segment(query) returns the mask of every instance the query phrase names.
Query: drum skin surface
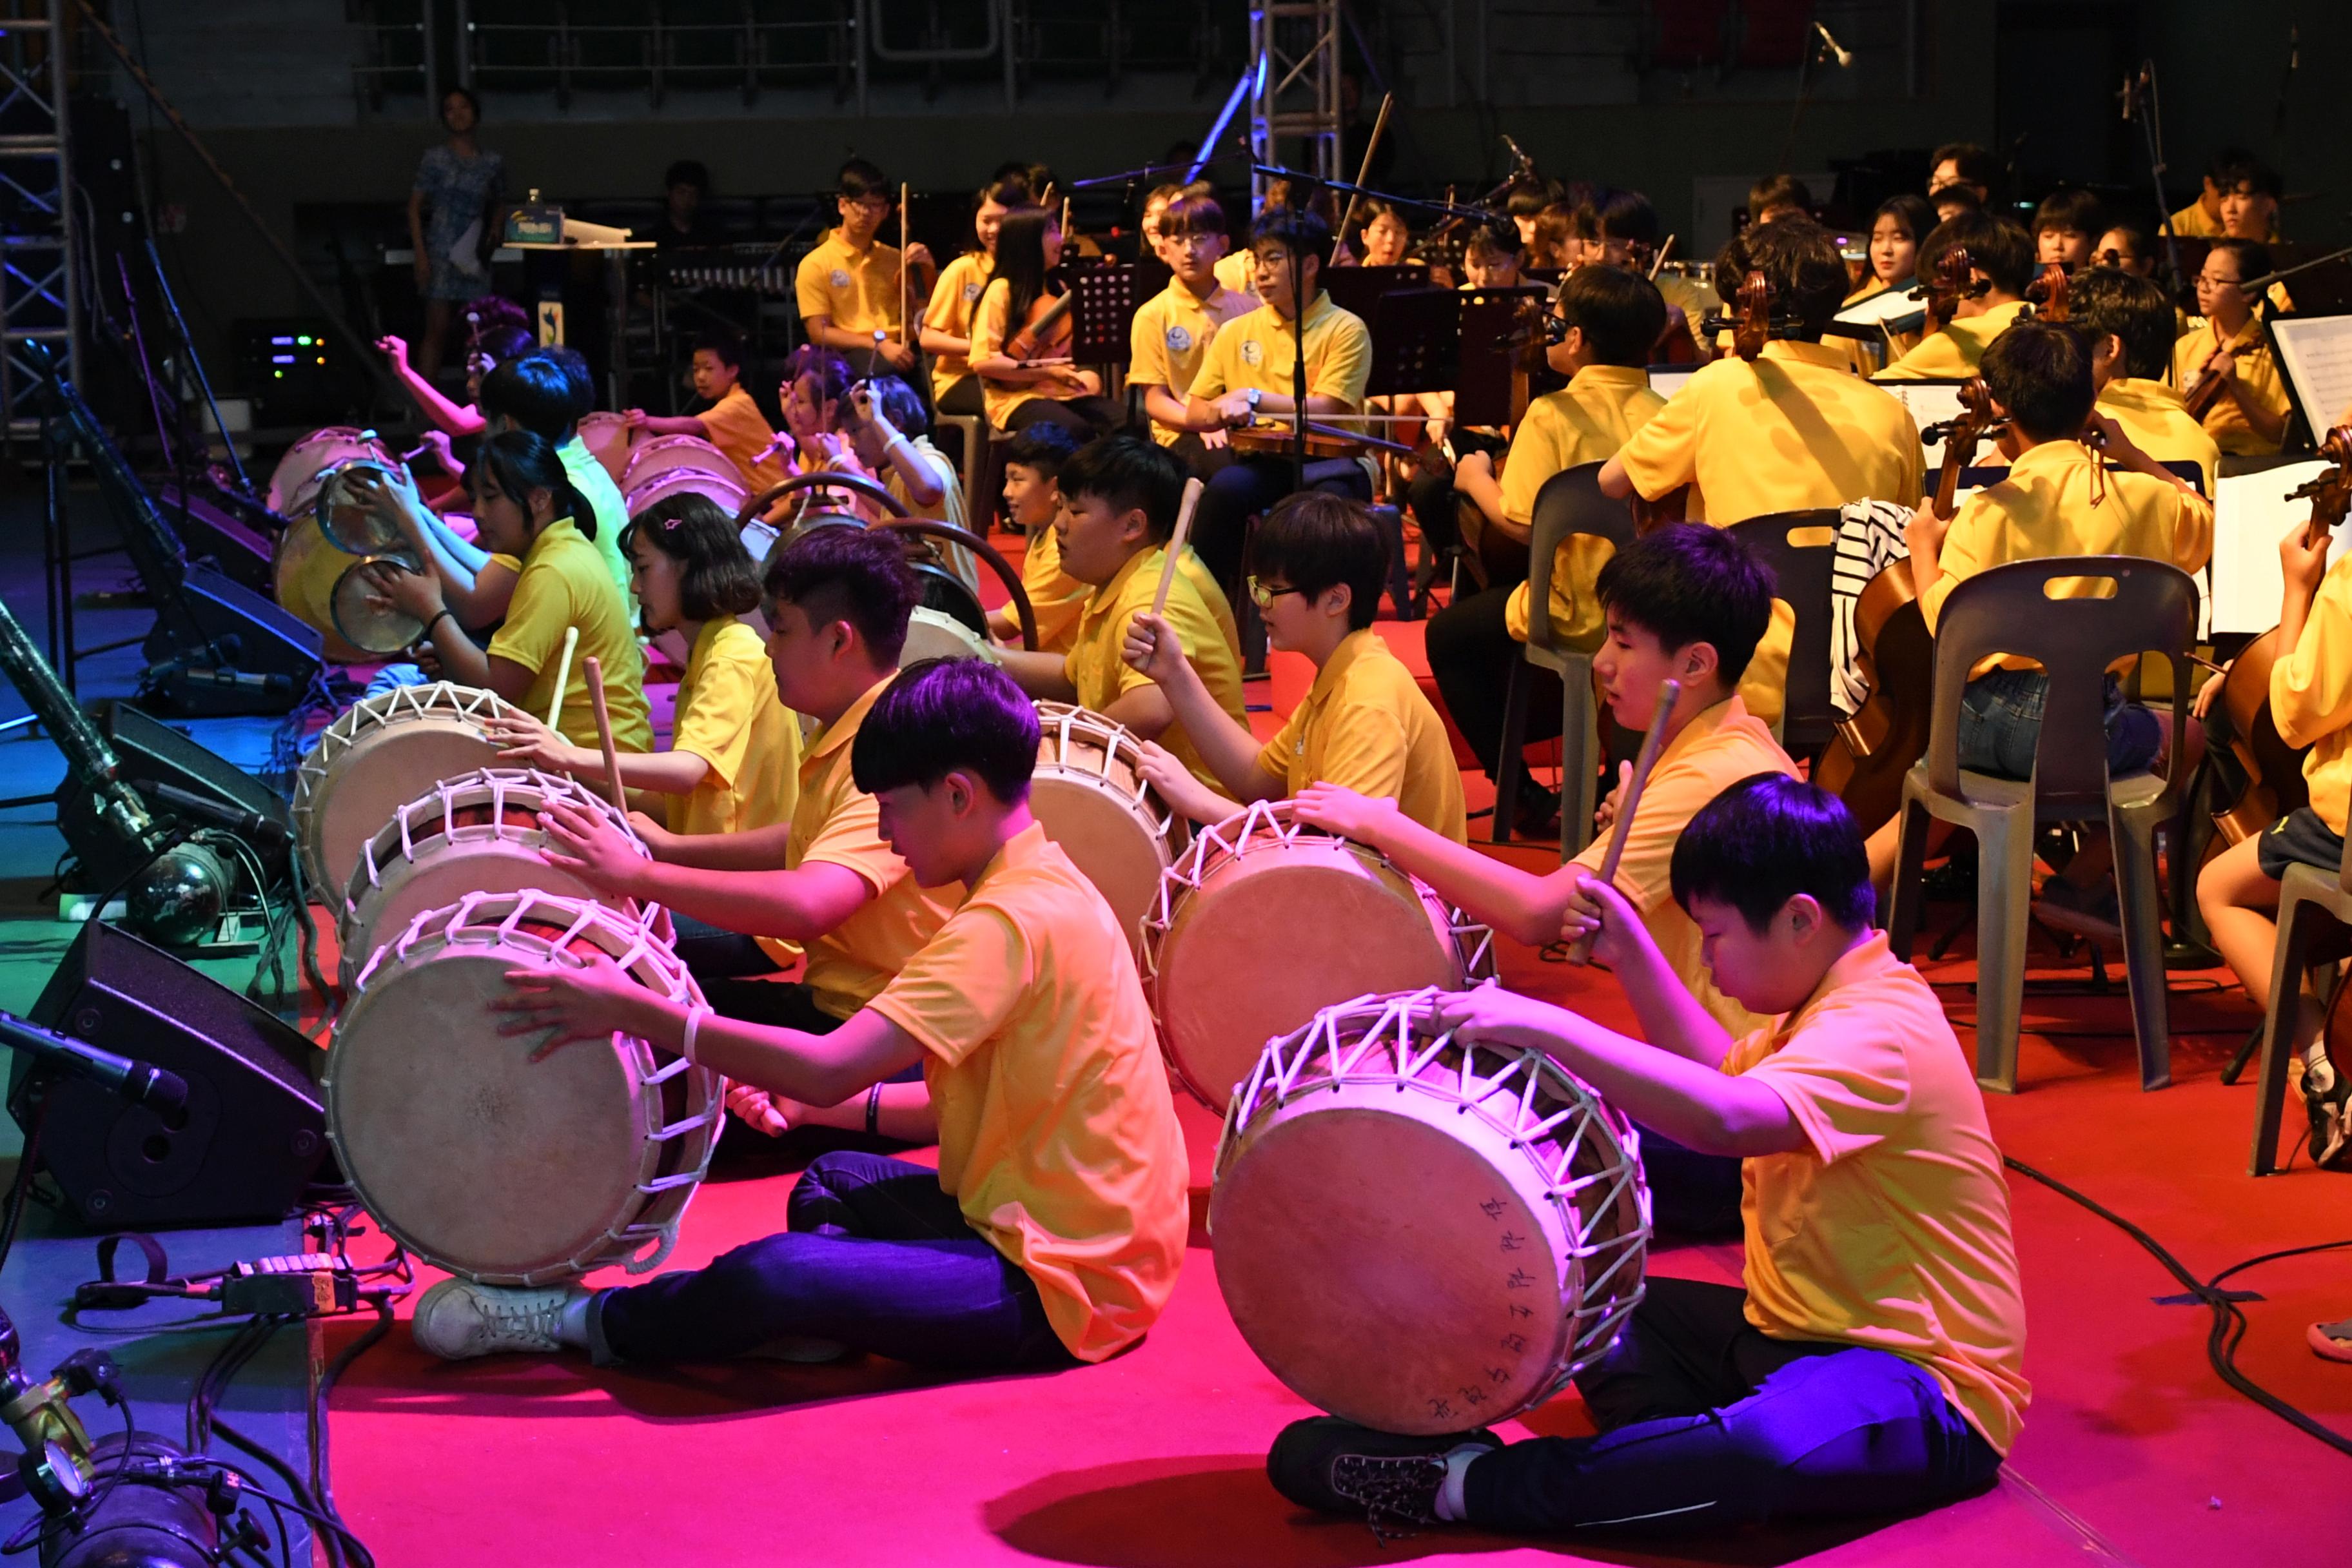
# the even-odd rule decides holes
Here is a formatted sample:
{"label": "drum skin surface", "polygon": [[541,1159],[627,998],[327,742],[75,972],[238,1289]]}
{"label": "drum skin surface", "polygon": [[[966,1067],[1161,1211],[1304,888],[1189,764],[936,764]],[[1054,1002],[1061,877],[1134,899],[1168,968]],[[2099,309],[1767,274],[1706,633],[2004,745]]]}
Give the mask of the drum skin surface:
{"label": "drum skin surface", "polygon": [[1322,1008],[1365,994],[1425,987],[1454,990],[1492,971],[1491,933],[1464,919],[1376,851],[1291,820],[1287,802],[1264,803],[1202,832],[1166,875],[1145,928],[1147,990],[1169,1059],[1188,1089],[1219,1112],[1272,1038],[1305,1026]]}
{"label": "drum skin surface", "polygon": [[1039,763],[1032,781],[1031,807],[1036,820],[1102,895],[1139,952],[1143,921],[1154,906],[1160,880],[1171,862],[1171,838],[1178,826],[1140,776],[1140,748],[1129,731],[1101,716],[1066,703],[1038,702],[1041,731]]}
{"label": "drum skin surface", "polygon": [[1344,1003],[1271,1046],[1228,1113],[1210,1211],[1220,1289],[1243,1338],[1285,1384],[1318,1407],[1382,1431],[1436,1435],[1506,1420],[1542,1404],[1606,1351],[1641,1296],[1650,1215],[1634,1133],[1620,1116],[1540,1053],[1461,1047],[1427,1023],[1433,990]]}
{"label": "drum skin surface", "polygon": [[493,714],[517,711],[489,690],[441,682],[397,689],[353,705],[324,731],[299,768],[292,811],[313,896],[331,904],[347,883],[362,848],[404,804],[428,791],[439,781],[495,765],[499,752],[478,723]]}

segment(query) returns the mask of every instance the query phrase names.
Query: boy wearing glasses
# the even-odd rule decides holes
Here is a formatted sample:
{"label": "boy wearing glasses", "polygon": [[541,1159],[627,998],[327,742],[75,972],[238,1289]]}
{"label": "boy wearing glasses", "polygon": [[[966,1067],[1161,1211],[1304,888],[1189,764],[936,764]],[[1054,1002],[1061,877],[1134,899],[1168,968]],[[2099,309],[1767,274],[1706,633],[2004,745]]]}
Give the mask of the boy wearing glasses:
{"label": "boy wearing glasses", "polygon": [[[1138,615],[1152,610],[1187,478],[1181,460],[1167,449],[1132,436],[1111,436],[1088,443],[1061,466],[1056,479],[1063,504],[1053,523],[1062,570],[1091,588],[1066,654],[1007,650],[1000,656],[1003,666],[1032,698],[1076,703],[1164,746],[1200,784],[1214,790],[1219,780],[1161,687],[1122,658],[1129,626]],[[1245,724],[1236,627],[1227,598],[1189,547],[1179,557],[1162,614],[1182,653],[1225,719]]]}
{"label": "boy wearing glasses", "polygon": [[[808,341],[840,353],[876,353],[894,372],[905,376],[918,366],[917,351],[901,337],[900,267],[914,268],[906,291],[910,300],[929,300],[937,268],[926,247],[911,243],[903,258],[897,247],[878,241],[877,233],[896,205],[893,191],[880,170],[867,160],[852,157],[839,170],[836,195],[840,224],[802,259],[795,275],[795,291]],[[892,335],[877,347],[873,335],[879,329]]]}
{"label": "boy wearing glasses", "polygon": [[1286,798],[1317,783],[1339,784],[1368,797],[1393,801],[1403,817],[1459,845],[1467,839],[1461,777],[1442,720],[1372,625],[1388,563],[1388,545],[1359,503],[1310,490],[1284,499],[1265,517],[1251,545],[1255,573],[1246,580],[1274,647],[1307,655],[1318,669],[1312,689],[1280,732],[1262,747],[1244,722],[1223,710],[1182,652],[1174,628],[1162,616],[1139,614],[1125,633],[1125,662],[1154,681],[1216,781],[1213,788],[1167,750],[1147,742],[1142,772],[1174,811],[1199,823],[1219,822],[1254,801]]}

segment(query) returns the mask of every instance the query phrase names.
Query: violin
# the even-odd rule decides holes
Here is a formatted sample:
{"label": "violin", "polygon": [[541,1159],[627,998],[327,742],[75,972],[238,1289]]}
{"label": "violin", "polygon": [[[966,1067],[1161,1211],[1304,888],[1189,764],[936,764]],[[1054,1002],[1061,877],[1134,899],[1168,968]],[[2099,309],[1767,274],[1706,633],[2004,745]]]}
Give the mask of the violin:
{"label": "violin", "polygon": [[[2234,803],[2213,813],[2214,823],[2225,840],[2233,844],[2264,830],[2272,822],[2309,802],[2301,765],[2306,748],[2289,747],[2278,731],[2268,704],[2272,672],[2283,651],[2275,627],[2251,641],[2229,665],[2217,702],[2226,716],[2231,733],[2230,749],[2248,779]],[[2313,510],[2305,535],[2306,548],[2316,543],[2344,521],[2352,500],[2352,426],[2338,426],[2321,443],[2318,455],[2335,466],[2289,495],[2288,500],[2310,500]]]}
{"label": "violin", "polygon": [[2200,369],[2197,376],[2183,392],[2183,404],[2189,416],[2201,422],[2220,400],[2227,389],[2227,377],[2210,367],[2210,360],[2220,353],[2218,348],[2214,356],[2209,356],[2209,365]]}
{"label": "violin", "polygon": [[1042,295],[1033,302],[1021,327],[1008,336],[1003,349],[1007,356],[1025,365],[1047,361],[1070,361],[1075,323],[1072,314],[1076,290],[1067,289],[1058,295]]}
{"label": "violin", "polygon": [[1923,337],[1941,331],[1950,322],[1960,300],[1980,298],[1990,291],[1990,281],[1975,279],[1973,259],[1965,247],[1955,246],[1939,257],[1934,274],[1910,291],[1910,297],[1925,300]]}
{"label": "violin", "polygon": [[[1866,835],[1891,820],[1899,807],[1904,777],[1927,750],[1932,719],[1934,643],[1920,607],[1912,564],[1907,559],[1890,563],[1867,584],[1854,605],[1856,659],[1870,685],[1870,697],[1853,719],[1841,722],[1812,776],[1822,787],[1841,796]],[[1955,513],[1958,482],[1983,441],[2006,428],[1981,379],[1961,388],[1962,414],[1923,433],[1923,438],[1943,440],[1943,461],[1932,506],[1935,515],[1948,521]]]}

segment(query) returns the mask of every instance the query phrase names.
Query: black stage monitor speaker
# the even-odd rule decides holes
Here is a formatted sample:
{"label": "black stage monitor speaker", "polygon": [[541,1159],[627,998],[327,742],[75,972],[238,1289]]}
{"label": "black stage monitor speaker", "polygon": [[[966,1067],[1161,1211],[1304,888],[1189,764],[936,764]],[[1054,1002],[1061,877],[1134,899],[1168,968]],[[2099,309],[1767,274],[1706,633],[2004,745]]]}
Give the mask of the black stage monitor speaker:
{"label": "black stage monitor speaker", "polygon": [[[178,1127],[89,1081],[69,1078],[49,1084],[39,1154],[79,1220],[96,1229],[273,1223],[295,1209],[327,1152],[323,1107],[311,1068],[315,1048],[274,1016],[169,954],[110,925],[86,924],[28,1015],[36,1023],[179,1075],[189,1086],[184,1124]],[[26,1058],[17,1057],[11,1069],[8,1110],[30,1134]]]}
{"label": "black stage monitor speaker", "polygon": [[[121,778],[140,793],[156,816],[177,821],[186,817],[153,795],[152,785],[163,784],[257,815],[292,833],[288,805],[276,792],[173,728],[116,699],[92,703],[87,710],[89,721],[113,750]],[[110,887],[144,860],[99,817],[99,801],[68,774],[57,795],[59,828],[97,888]],[[256,841],[252,845],[273,878],[283,870],[289,854],[284,845]]]}

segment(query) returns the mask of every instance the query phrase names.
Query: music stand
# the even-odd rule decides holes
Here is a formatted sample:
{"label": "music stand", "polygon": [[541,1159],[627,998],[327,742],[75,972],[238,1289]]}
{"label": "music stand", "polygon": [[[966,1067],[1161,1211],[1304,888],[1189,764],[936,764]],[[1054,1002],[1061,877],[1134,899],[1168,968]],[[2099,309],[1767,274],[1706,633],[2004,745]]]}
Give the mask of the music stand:
{"label": "music stand", "polygon": [[1454,290],[1423,288],[1385,293],[1375,298],[1368,323],[1374,352],[1366,388],[1367,396],[1391,396],[1414,394],[1452,384],[1459,363],[1460,321],[1457,297]]}
{"label": "music stand", "polygon": [[1455,381],[1454,423],[1458,426],[1499,427],[1512,419],[1515,362],[1521,349],[1511,341],[1527,322],[1530,302],[1539,310],[1549,291],[1533,285],[1508,289],[1457,292],[1459,359]]}
{"label": "music stand", "polygon": [[1129,263],[1103,262],[1069,270],[1069,286],[1073,296],[1071,355],[1074,363],[1084,364],[1125,364],[1130,357],[1132,322],[1139,303],[1135,289],[1137,266]]}
{"label": "music stand", "polygon": [[1325,267],[1318,277],[1320,285],[1336,305],[1370,322],[1379,298],[1401,289],[1423,289],[1431,286],[1427,268],[1405,266],[1381,267]]}

